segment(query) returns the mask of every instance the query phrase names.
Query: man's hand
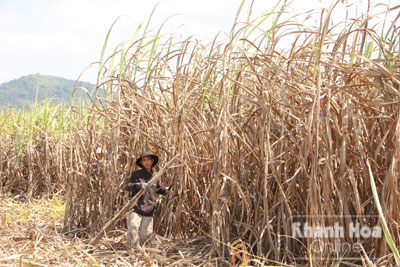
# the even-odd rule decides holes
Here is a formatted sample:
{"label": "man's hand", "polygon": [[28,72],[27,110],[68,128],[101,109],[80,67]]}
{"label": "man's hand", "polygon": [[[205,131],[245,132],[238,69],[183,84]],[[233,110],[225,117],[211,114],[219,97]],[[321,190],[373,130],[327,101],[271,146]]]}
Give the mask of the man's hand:
{"label": "man's hand", "polygon": [[149,186],[149,184],[147,183],[141,183],[141,188],[145,190],[148,190]]}

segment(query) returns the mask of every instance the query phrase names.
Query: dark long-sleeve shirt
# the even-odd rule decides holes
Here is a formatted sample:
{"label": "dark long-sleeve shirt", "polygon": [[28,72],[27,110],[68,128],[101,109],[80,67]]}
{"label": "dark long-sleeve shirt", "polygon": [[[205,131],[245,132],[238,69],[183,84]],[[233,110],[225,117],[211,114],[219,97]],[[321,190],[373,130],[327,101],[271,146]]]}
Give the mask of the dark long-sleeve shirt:
{"label": "dark long-sleeve shirt", "polygon": [[[154,212],[156,205],[156,201],[159,194],[166,195],[167,189],[161,186],[159,182],[149,186],[148,190],[146,190],[144,194],[140,197],[137,203],[134,207],[134,211],[139,214],[143,216],[152,216]],[[153,173],[146,171],[146,169],[141,169],[133,172],[132,173],[128,181],[128,183],[125,189],[131,192],[131,197],[135,196],[139,192],[141,188],[141,183],[148,183],[151,179],[153,177]]]}

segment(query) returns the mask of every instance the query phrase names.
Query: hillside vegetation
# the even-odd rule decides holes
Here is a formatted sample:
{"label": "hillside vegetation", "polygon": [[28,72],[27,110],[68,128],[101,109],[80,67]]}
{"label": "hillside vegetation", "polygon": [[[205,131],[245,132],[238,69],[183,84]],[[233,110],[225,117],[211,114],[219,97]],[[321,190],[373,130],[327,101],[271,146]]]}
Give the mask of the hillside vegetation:
{"label": "hillside vegetation", "polygon": [[[0,106],[10,106],[18,108],[22,107],[24,105],[28,106],[36,101],[36,95],[38,103],[45,98],[51,98],[53,103],[70,103],[71,96],[76,81],[54,76],[36,74],[32,74],[1,84],[0,85]],[[84,87],[90,92],[94,90],[94,85],[86,82],[79,82],[77,86],[80,87]],[[87,99],[86,95],[83,90],[78,90],[77,98]]]}

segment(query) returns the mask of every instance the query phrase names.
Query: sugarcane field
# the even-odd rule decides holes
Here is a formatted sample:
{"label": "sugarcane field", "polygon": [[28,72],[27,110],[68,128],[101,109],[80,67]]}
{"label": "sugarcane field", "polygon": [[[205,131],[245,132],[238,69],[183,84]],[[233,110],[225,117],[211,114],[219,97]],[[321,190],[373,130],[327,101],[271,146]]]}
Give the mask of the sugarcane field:
{"label": "sugarcane field", "polygon": [[[154,7],[141,25],[135,25],[131,34],[116,47],[110,47],[108,42],[121,18],[116,18],[104,35],[105,42],[99,45],[99,61],[93,64],[97,74],[97,82],[93,92],[76,85],[67,104],[57,104],[48,99],[20,108],[0,108],[0,266],[312,266],[400,266],[400,226],[400,4],[394,1],[364,1],[357,13],[350,12],[349,1],[335,0],[327,7],[296,15],[289,1],[278,1],[270,11],[252,10],[252,1],[240,0],[230,32],[218,34],[210,42],[192,37],[182,39],[157,24],[155,30],[147,30],[158,10]],[[76,96],[82,92],[88,96],[85,102]]]}

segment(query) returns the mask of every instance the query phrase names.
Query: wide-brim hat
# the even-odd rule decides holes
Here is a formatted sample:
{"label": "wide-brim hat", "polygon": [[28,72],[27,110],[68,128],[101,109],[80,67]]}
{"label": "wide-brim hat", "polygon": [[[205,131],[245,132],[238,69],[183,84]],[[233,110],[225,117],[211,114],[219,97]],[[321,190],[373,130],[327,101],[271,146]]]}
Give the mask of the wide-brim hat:
{"label": "wide-brim hat", "polygon": [[144,167],[141,163],[141,159],[146,156],[149,156],[154,159],[154,161],[152,165],[153,168],[156,164],[157,164],[159,159],[158,156],[150,152],[143,152],[136,161],[136,165],[142,168],[144,168]]}

